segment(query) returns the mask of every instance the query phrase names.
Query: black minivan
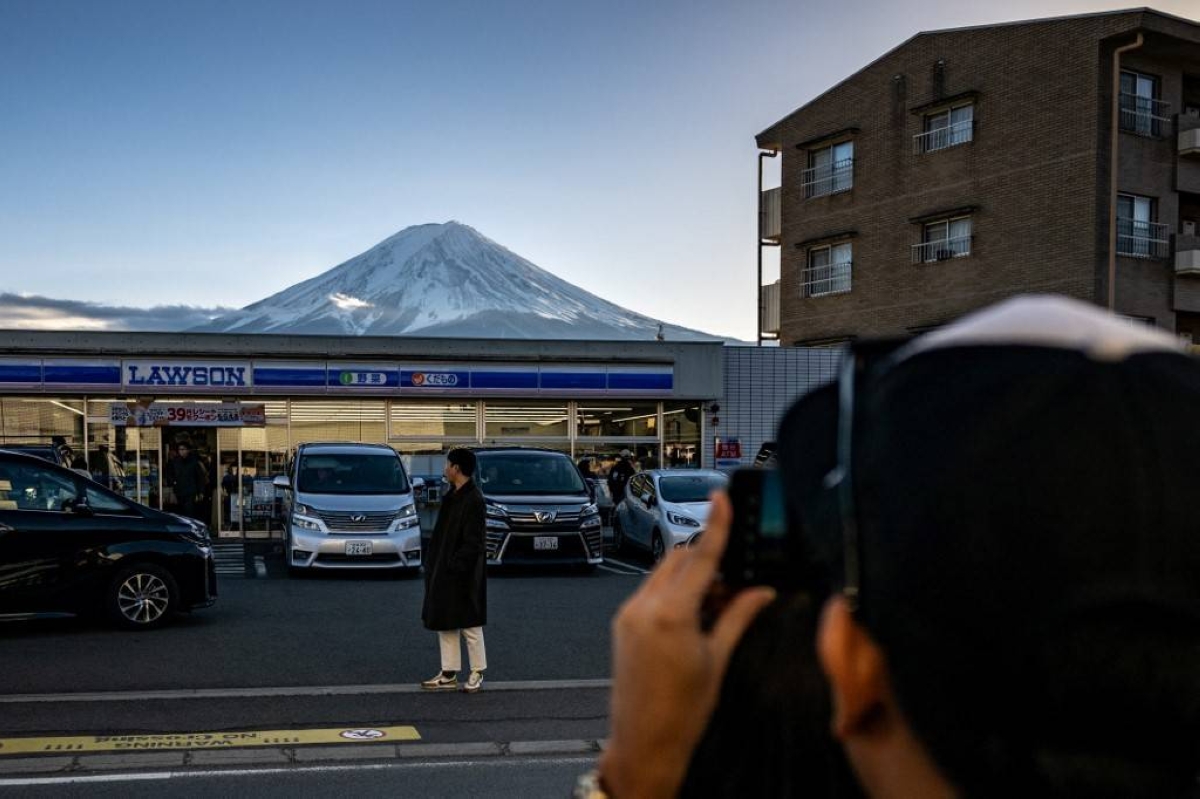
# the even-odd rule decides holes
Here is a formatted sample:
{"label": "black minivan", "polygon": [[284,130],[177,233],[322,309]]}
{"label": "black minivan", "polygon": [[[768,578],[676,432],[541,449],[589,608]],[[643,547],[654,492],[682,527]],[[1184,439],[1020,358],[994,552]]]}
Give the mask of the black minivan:
{"label": "black minivan", "polygon": [[76,615],[99,610],[120,626],[131,629],[150,629],[165,623],[174,613],[212,605],[217,594],[215,570],[208,530],[201,522],[155,510],[131,501],[73,471],[32,456],[0,450],[0,619],[28,618],[47,615]]}

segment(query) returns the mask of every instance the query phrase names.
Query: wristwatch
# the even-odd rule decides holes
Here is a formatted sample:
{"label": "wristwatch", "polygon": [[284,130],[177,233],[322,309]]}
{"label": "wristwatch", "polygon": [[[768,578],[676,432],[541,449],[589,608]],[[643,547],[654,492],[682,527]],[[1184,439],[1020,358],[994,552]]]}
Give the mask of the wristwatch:
{"label": "wristwatch", "polygon": [[613,799],[603,786],[598,770],[593,770],[579,776],[572,794],[572,799]]}

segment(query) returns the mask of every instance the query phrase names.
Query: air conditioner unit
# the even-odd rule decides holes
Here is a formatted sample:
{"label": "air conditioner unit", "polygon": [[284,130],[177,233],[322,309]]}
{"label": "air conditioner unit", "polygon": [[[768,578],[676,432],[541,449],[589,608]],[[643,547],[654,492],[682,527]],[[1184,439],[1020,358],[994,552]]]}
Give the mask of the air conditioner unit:
{"label": "air conditioner unit", "polygon": [[1195,236],[1197,224],[1195,220],[1183,220],[1181,224],[1181,234],[1185,236]]}

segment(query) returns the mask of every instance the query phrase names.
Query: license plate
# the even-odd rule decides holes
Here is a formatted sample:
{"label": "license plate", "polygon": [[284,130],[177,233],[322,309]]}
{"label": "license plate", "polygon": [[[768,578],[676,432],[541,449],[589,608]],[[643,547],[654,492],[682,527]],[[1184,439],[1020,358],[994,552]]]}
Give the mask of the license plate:
{"label": "license plate", "polygon": [[534,539],[534,550],[557,550],[559,543],[558,537],[554,536],[536,536]]}
{"label": "license plate", "polygon": [[372,555],[372,541],[348,541],[345,545],[345,554],[348,556],[368,556]]}

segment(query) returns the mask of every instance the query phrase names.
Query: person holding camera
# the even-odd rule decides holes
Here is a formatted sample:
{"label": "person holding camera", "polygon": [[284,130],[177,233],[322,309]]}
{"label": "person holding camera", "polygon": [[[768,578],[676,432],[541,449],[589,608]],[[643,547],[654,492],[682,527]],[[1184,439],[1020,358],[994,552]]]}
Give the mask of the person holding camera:
{"label": "person holding camera", "polygon": [[[1089,305],[1061,298],[1033,297],[1007,301],[898,348],[852,348],[837,385],[787,414],[779,436],[781,467],[792,505],[799,503],[810,553],[835,586],[822,611],[815,645],[833,697],[831,724],[863,788],[870,797],[1196,797],[1200,754],[1200,551],[1187,466],[1200,443],[1193,410],[1200,405],[1200,365],[1169,335],[1120,320]],[[672,552],[615,618],[611,738],[596,773],[581,780],[576,796],[665,797],[677,795],[714,706],[735,641],[774,594],[771,588],[742,589],[707,630],[700,616],[731,530],[730,502],[718,495],[706,534],[695,549]],[[818,428],[834,432],[822,457],[836,465],[823,475],[801,468],[807,454],[791,444]],[[662,666],[647,680],[643,664]]]}

